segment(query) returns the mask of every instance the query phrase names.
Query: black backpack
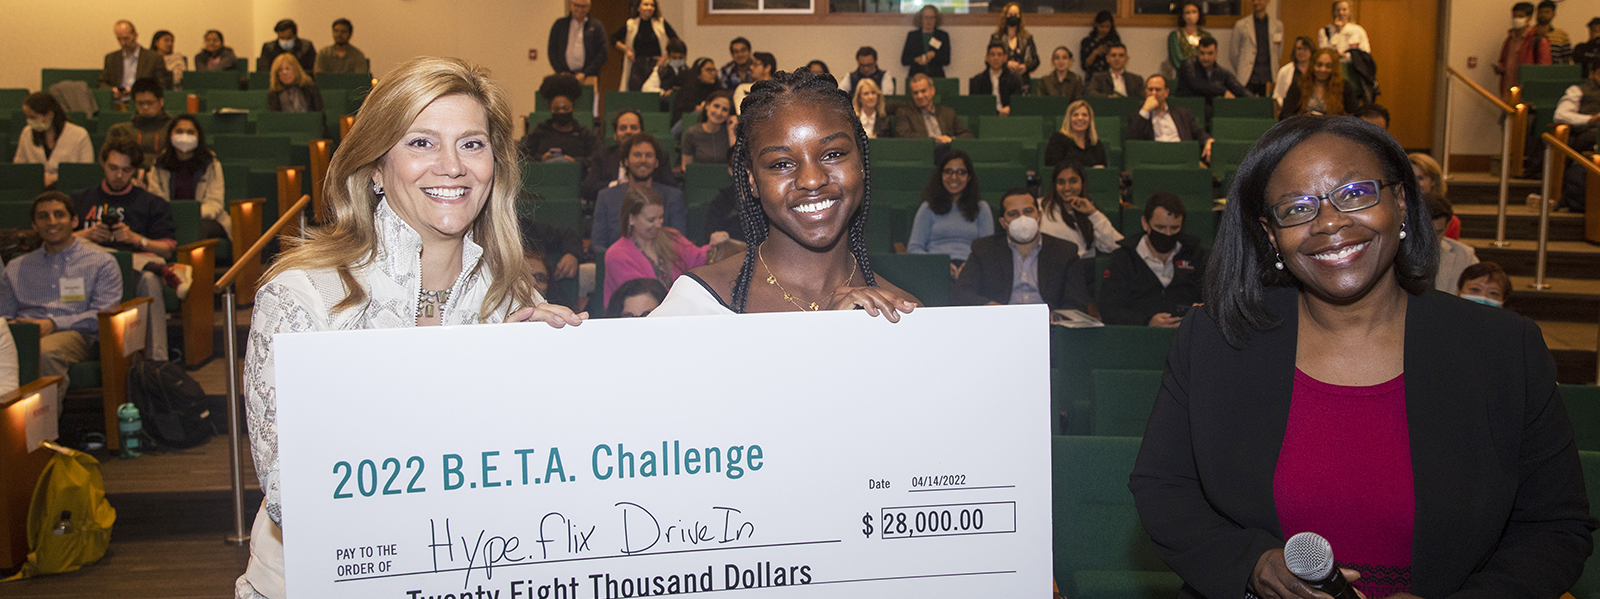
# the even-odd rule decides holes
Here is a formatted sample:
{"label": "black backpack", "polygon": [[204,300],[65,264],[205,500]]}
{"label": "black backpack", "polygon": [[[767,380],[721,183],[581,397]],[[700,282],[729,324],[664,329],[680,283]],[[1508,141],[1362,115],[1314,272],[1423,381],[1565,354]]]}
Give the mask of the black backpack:
{"label": "black backpack", "polygon": [[207,397],[202,388],[185,370],[180,362],[172,361],[140,360],[130,365],[128,376],[128,399],[139,409],[144,432],[157,446],[172,449],[184,449],[197,446],[207,441],[216,432],[211,422],[213,402]]}

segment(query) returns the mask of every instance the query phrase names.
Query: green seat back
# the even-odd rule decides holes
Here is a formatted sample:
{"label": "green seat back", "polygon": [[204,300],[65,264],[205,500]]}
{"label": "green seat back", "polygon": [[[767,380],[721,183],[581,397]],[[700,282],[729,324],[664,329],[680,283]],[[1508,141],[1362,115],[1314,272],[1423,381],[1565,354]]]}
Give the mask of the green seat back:
{"label": "green seat back", "polygon": [[1213,210],[1214,200],[1212,171],[1199,168],[1159,168],[1155,169],[1137,169],[1133,171],[1132,202],[1142,209],[1151,196],[1158,191],[1166,191],[1176,194],[1182,201],[1186,210],[1183,231],[1198,237],[1203,244],[1209,247],[1215,238],[1216,228],[1216,214]]}
{"label": "green seat back", "polygon": [[1000,163],[1021,165],[1022,143],[1011,139],[954,139],[951,144],[951,149],[967,152],[974,163]]}
{"label": "green seat back", "polygon": [[97,185],[104,177],[103,166],[97,163],[60,163],[58,167],[57,189],[68,194]]}
{"label": "green seat back", "polygon": [[372,73],[338,73],[324,72],[315,74],[315,80],[319,89],[326,90],[359,90],[372,88]]}
{"label": "green seat back", "polygon": [[1579,65],[1574,64],[1570,65],[1519,65],[1518,83],[1529,83],[1537,81],[1564,81],[1571,85],[1579,83],[1583,78],[1583,73]]}
{"label": "green seat back", "polygon": [[1274,100],[1270,97],[1247,97],[1243,98],[1213,98],[1213,119],[1230,118],[1251,118],[1274,119]]}
{"label": "green seat back", "polygon": [[247,77],[247,89],[257,91],[266,91],[270,89],[270,73],[266,71],[255,71],[249,73]]}
{"label": "green seat back", "polygon": [[[575,108],[575,114],[590,114],[594,103],[594,91],[595,89],[593,84],[584,84],[580,97],[574,102]],[[549,111],[549,100],[541,94],[535,94],[536,99],[535,110],[540,111]]]}
{"label": "green seat back", "polygon": [[112,127],[120,123],[129,122],[134,115],[132,112],[115,112],[102,110],[97,116],[97,130],[99,134],[106,135]]}
{"label": "green seat back", "polygon": [[1073,101],[1068,97],[1048,96],[1014,95],[1011,101],[1011,116],[1041,116],[1047,121],[1052,121],[1058,125],[1065,114],[1067,106]]}
{"label": "green seat back", "polygon": [[[953,97],[960,94],[960,78],[945,77],[943,78],[932,78],[936,96],[945,97]],[[905,91],[909,94],[909,83]]]}
{"label": "green seat back", "polygon": [[295,113],[273,112],[269,111],[256,115],[256,131],[257,135],[268,134],[287,134],[293,136],[318,136],[322,135],[323,121],[322,113]]}
{"label": "green seat back", "polygon": [[972,179],[980,184],[981,197],[990,205],[992,216],[998,217],[1003,211],[1001,201],[1005,192],[1014,188],[1025,188],[1027,184],[1027,173],[1030,169],[1018,163],[974,162],[976,176]]}
{"label": "green seat back", "polygon": [[223,71],[186,71],[183,76],[183,86],[185,91],[192,92],[219,90],[237,91],[242,88],[240,72],[232,70]]}
{"label": "green seat back", "polygon": [[95,360],[72,364],[68,369],[69,385],[69,390],[91,389],[102,387],[102,374],[99,360]]}
{"label": "green seat back", "polygon": [[1183,582],[1165,566],[1141,524],[1127,485],[1142,440],[1137,437],[1077,437],[1057,436],[1052,439],[1052,523],[1054,578],[1064,597],[1164,598],[1176,596]]}
{"label": "green seat back", "polygon": [[[257,170],[274,169],[278,166],[287,166],[292,164],[291,142],[287,136],[275,135],[256,135],[220,134],[213,136],[211,148],[224,165],[246,165]],[[275,193],[267,193],[258,197],[276,197]],[[277,175],[273,172],[274,189]]]}
{"label": "green seat back", "polygon": [[97,87],[101,69],[58,69],[46,68],[41,70],[41,90],[48,91],[51,85],[63,81],[74,80],[83,81],[92,89]]}
{"label": "green seat back", "polygon": [[18,366],[18,385],[25,385],[39,378],[40,356],[40,329],[38,324],[12,321],[8,323],[17,356]]}
{"label": "green seat back", "polygon": [[[97,112],[104,112],[115,111],[113,90],[106,88],[100,88],[94,87],[94,84],[90,84],[91,88],[91,93],[95,96]],[[126,105],[123,111],[128,111]]]}
{"label": "green seat back", "polygon": [[338,117],[356,112],[346,104],[350,91],[341,89],[320,89],[324,105],[325,124],[332,124],[336,132]]}
{"label": "green seat back", "polygon": [[1121,97],[1110,98],[1092,97],[1084,98],[1093,109],[1096,117],[1117,117],[1125,120],[1138,112],[1141,100],[1133,98]]}
{"label": "green seat back", "polygon": [[1523,101],[1531,107],[1535,109],[1533,115],[1533,131],[1540,133],[1546,132],[1552,122],[1556,106],[1568,88],[1580,82],[1576,80],[1569,81],[1563,80],[1551,81],[1547,80],[1521,81]]}
{"label": "green seat back", "polygon": [[902,254],[872,253],[869,258],[875,274],[887,280],[918,299],[925,305],[936,307],[949,305],[950,282],[950,257],[943,254]]}
{"label": "green seat back", "polygon": [[981,95],[977,96],[941,96],[939,104],[951,107],[965,121],[969,128],[978,129],[978,117],[997,115],[994,96],[989,95]]}
{"label": "green seat back", "polygon": [[205,93],[207,108],[212,111],[224,109],[246,110],[262,112],[268,111],[268,92],[261,90],[253,89],[249,91],[213,90]]}
{"label": "green seat back", "polygon": [[934,154],[935,142],[930,138],[880,138],[869,140],[870,159],[874,169],[889,163],[909,163],[917,165],[925,165],[931,163]]}
{"label": "green seat back", "polygon": [[19,229],[31,229],[31,218],[32,196],[36,196],[37,192],[20,192],[16,190],[0,190],[0,228]]}
{"label": "green seat back", "polygon": [[[1121,173],[1111,168],[1090,169],[1085,170],[1085,189],[1087,196],[1115,225],[1119,222],[1118,217],[1120,210],[1120,195]],[[1041,180],[1048,179],[1048,174],[1042,174]],[[1053,186],[1054,182],[1046,181],[1044,184]]]}
{"label": "green seat back", "polygon": [[36,193],[43,191],[44,164],[35,163],[0,163],[0,189],[6,189],[30,191]]}
{"label": "green seat back", "polygon": [[15,113],[20,113],[22,104],[26,97],[31,93],[29,89],[11,88],[0,89],[0,115]]}
{"label": "green seat back", "polygon": [[[1580,441],[1579,456],[1591,514],[1600,513],[1600,452],[1583,449]],[[1592,552],[1587,559],[1583,572],[1580,578],[1569,592],[1575,599],[1600,599],[1600,552]]]}
{"label": "green seat back", "polygon": [[194,115],[207,138],[208,144],[213,143],[214,136],[220,134],[253,134],[255,130],[254,123],[247,114],[219,114],[211,112],[204,112]]}
{"label": "green seat back", "polygon": [[[641,112],[643,131],[652,135],[662,144],[665,150],[670,152],[674,144],[671,132],[670,113],[655,111],[651,112]],[[613,111],[608,109],[604,123],[604,135],[605,143],[610,144],[616,143],[614,121],[620,109]],[[541,120],[529,120],[535,125],[548,117],[550,113],[535,113]]]}
{"label": "green seat back", "polygon": [[550,119],[551,113],[547,110],[531,112],[524,120],[524,131],[532,131],[538,124]]}
{"label": "green seat back", "polygon": [[173,200],[168,203],[175,222],[175,229],[174,240],[180,245],[196,242],[201,239],[201,203],[196,200]]}
{"label": "green seat back", "polygon": [[720,190],[731,185],[733,181],[728,173],[728,165],[711,163],[692,163],[685,168],[684,177],[685,190],[694,189]]}
{"label": "green seat back", "polygon": [[1195,141],[1171,142],[1160,142],[1144,140],[1124,140],[1124,154],[1125,170],[1133,170],[1143,168],[1194,168],[1199,164],[1201,145]]}
{"label": "green seat back", "polygon": [[230,164],[223,162],[224,184],[224,196],[227,201],[248,199],[247,193],[249,174],[249,166]]}
{"label": "green seat back", "polygon": [[523,163],[523,189],[536,192],[548,198],[578,198],[582,164],[575,162],[553,162],[549,163]]}
{"label": "green seat back", "polygon": [[1020,140],[1034,145],[1040,140],[1039,133],[1046,118],[1041,116],[1023,116],[1014,114],[1006,117],[994,116],[985,116],[980,118],[981,123],[982,137],[986,139],[1005,139]]}
{"label": "green seat back", "polygon": [[1573,426],[1575,441],[1580,451],[1600,451],[1600,388],[1592,385],[1559,385],[1560,393]]}
{"label": "green seat back", "polygon": [[913,191],[919,194],[927,185],[932,175],[934,169],[933,162],[929,160],[919,165],[903,164],[882,165],[884,166],[873,165],[871,169],[871,180],[874,193],[890,190],[899,191]]}
{"label": "green seat back", "polygon": [[1161,370],[1165,368],[1167,351],[1177,329],[1141,326],[1108,325],[1103,327],[1072,329],[1052,325],[1054,377],[1052,384],[1052,403],[1059,417],[1052,423],[1057,434],[1091,434],[1094,399],[1091,373],[1096,369]]}
{"label": "green seat back", "polygon": [[570,228],[574,230],[581,230],[583,221],[581,201],[577,197],[563,198],[555,198],[545,197],[538,201],[524,200],[518,203],[519,215],[529,217],[535,221]]}
{"label": "green seat back", "polygon": [[662,112],[661,101],[661,95],[656,92],[608,91],[604,93],[604,103],[605,109],[608,114],[627,109],[633,109],[642,113],[651,112]]}
{"label": "green seat back", "polygon": [[1091,378],[1095,400],[1093,412],[1092,432],[1096,436],[1143,436],[1148,419],[1161,384],[1162,370],[1132,370],[1098,369],[1091,372]]}
{"label": "green seat back", "polygon": [[1169,107],[1180,107],[1188,109],[1194,115],[1198,122],[1204,125],[1206,118],[1206,105],[1205,98],[1201,97],[1191,97],[1172,95],[1168,98]]}
{"label": "green seat back", "polygon": [[135,297],[138,276],[133,269],[132,262],[132,254],[128,252],[118,251],[112,253],[122,277],[122,298],[118,301],[123,302],[130,300]]}
{"label": "green seat back", "polygon": [[1253,142],[1259,138],[1275,125],[1275,121],[1269,118],[1236,118],[1219,116],[1213,120],[1211,133],[1218,140]]}

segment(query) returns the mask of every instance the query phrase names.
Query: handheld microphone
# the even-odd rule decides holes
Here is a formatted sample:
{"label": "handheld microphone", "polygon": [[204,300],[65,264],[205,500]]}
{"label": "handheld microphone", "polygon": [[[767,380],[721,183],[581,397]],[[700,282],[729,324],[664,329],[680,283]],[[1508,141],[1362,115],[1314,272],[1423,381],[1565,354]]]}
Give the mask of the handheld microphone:
{"label": "handheld microphone", "polygon": [[1358,594],[1335,566],[1331,546],[1327,540],[1313,532],[1302,532],[1290,538],[1285,545],[1284,554],[1288,569],[1296,576],[1312,587],[1337,599],[1358,599]]}

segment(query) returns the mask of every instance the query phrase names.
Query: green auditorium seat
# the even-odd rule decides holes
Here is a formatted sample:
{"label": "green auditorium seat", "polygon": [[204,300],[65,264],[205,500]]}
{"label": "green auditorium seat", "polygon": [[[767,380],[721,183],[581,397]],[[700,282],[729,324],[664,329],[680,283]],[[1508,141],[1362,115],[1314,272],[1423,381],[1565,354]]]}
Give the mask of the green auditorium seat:
{"label": "green auditorium seat", "polygon": [[1524,102],[1534,109],[1532,127],[1534,132],[1542,133],[1549,130],[1549,126],[1553,121],[1555,109],[1568,88],[1581,82],[1581,78],[1572,80],[1555,80],[1523,81],[1520,85],[1523,91],[1522,97]]}
{"label": "green auditorium seat", "polygon": [[[1141,210],[1154,192],[1164,191],[1176,194],[1182,201],[1186,211],[1182,232],[1198,237],[1205,246],[1211,246],[1216,234],[1216,214],[1213,209],[1214,197],[1211,171],[1199,168],[1158,168],[1154,169],[1137,169],[1132,171],[1131,201]],[[1124,222],[1124,234],[1129,233],[1128,222]]]}
{"label": "green auditorium seat", "polygon": [[989,95],[982,95],[978,96],[955,96],[943,97],[939,100],[939,104],[952,108],[963,120],[969,128],[977,132],[979,128],[979,117],[998,115],[994,97]]}
{"label": "green auditorium seat", "polygon": [[541,123],[549,119],[552,114],[547,110],[542,111],[536,111],[528,114],[524,119],[524,131],[531,131]]}
{"label": "green auditorium seat", "polygon": [[319,89],[350,90],[369,90],[372,86],[372,73],[338,73],[324,72],[315,74],[316,85]]}
{"label": "green auditorium seat", "polygon": [[575,162],[552,162],[550,163],[522,163],[523,188],[550,198],[578,198],[582,164]]}
{"label": "green auditorium seat", "polygon": [[1126,134],[1127,118],[1101,116],[1097,114],[1095,121],[1096,132],[1105,148],[1107,159],[1106,169],[1123,170],[1125,163]]}
{"label": "green auditorium seat", "polygon": [[903,290],[913,295],[926,306],[937,307],[949,305],[950,281],[950,257],[943,254],[902,254],[872,253],[869,258],[875,274],[886,279]]}
{"label": "green auditorium seat", "polygon": [[246,77],[247,83],[247,90],[262,92],[268,91],[270,88],[271,77],[267,71],[254,71],[248,73]]}
{"label": "green auditorium seat", "polygon": [[1054,578],[1063,596],[1078,599],[1156,599],[1176,596],[1183,583],[1161,560],[1154,545],[1142,527],[1127,484],[1141,444],[1140,437],[1079,437],[1057,436],[1052,439],[1052,513]]}
{"label": "green auditorium seat", "polygon": [[1040,133],[1044,117],[1032,116],[980,116],[980,139],[991,140],[1008,140],[1017,142],[1020,146],[1017,160],[1024,165],[1037,164],[1041,153],[1042,139]]}
{"label": "green auditorium seat", "polygon": [[[286,136],[266,135],[221,134],[213,136],[211,148],[224,165],[239,166],[247,166],[254,171],[271,171],[274,190],[276,185],[276,167],[293,165],[290,139]],[[276,193],[261,193],[258,197],[276,198]],[[276,202],[267,202],[275,206]]]}
{"label": "green auditorium seat", "polygon": [[118,124],[131,121],[135,113],[129,112],[123,112],[101,111],[97,116],[97,132],[101,135],[107,135],[112,127]]}
{"label": "green auditorium seat", "polygon": [[1253,142],[1262,136],[1268,130],[1277,123],[1271,119],[1253,118],[1227,118],[1219,116],[1213,120],[1211,134],[1218,140]]}
{"label": "green auditorium seat", "polygon": [[[650,134],[669,151],[675,144],[671,135],[670,113],[658,112],[641,112],[643,131]],[[607,145],[616,144],[614,122],[619,111],[608,111],[604,125],[604,140]],[[545,119],[549,118],[549,113],[536,113],[541,121],[529,121],[535,125]]]}
{"label": "green auditorium seat", "polygon": [[197,92],[215,90],[239,91],[242,87],[240,73],[232,70],[224,71],[185,71],[183,78],[183,86],[185,92]]}
{"label": "green auditorium seat", "polygon": [[0,89],[0,115],[12,114],[21,112],[22,103],[30,93],[29,89],[7,88],[5,89]]}
{"label": "green auditorium seat", "polygon": [[887,165],[882,166],[874,165],[871,170],[872,186],[875,192],[879,192],[887,190],[921,192],[929,182],[934,170],[933,160],[929,160],[921,164]]}
{"label": "green auditorium seat", "polygon": [[57,189],[66,193],[71,193],[97,185],[104,177],[104,171],[102,165],[95,163],[60,163],[58,167]]}
{"label": "green auditorium seat", "polygon": [[1162,370],[1130,370],[1098,369],[1091,372],[1094,398],[1092,430],[1095,436],[1142,436],[1161,383]]}
{"label": "green auditorium seat", "polygon": [[1213,119],[1228,118],[1251,118],[1274,119],[1274,100],[1270,97],[1252,97],[1248,98],[1213,98]]}
{"label": "green auditorium seat", "polygon": [[[97,114],[110,111],[113,112],[117,111],[114,102],[113,90],[106,88],[99,88],[91,86],[91,93],[95,96],[96,102]],[[131,106],[124,106],[122,112],[131,112]]]}
{"label": "green auditorium seat", "polygon": [[47,68],[41,70],[41,90],[48,91],[51,85],[63,81],[74,80],[83,81],[92,89],[97,87],[101,69],[55,69]]}
{"label": "green auditorium seat", "polygon": [[268,92],[260,90],[241,91],[221,90],[213,90],[206,93],[206,99],[207,107],[212,111],[227,109],[264,112],[268,111]]}
{"label": "green auditorium seat", "polygon": [[0,163],[0,189],[5,189],[27,191],[37,194],[43,190],[44,165],[37,163],[25,163],[21,164],[5,163]]}
{"label": "green auditorium seat", "polygon": [[1169,107],[1181,107],[1190,110],[1200,124],[1205,125],[1207,116],[1205,97],[1190,97],[1171,95],[1168,99]]}
{"label": "green auditorium seat", "polygon": [[[954,97],[960,95],[960,78],[944,77],[946,78],[932,78],[936,96],[940,98],[945,98]],[[909,83],[905,91],[909,94]]]}
{"label": "green auditorium seat", "polygon": [[1131,170],[1143,168],[1195,168],[1199,164],[1201,149],[1200,143],[1195,141],[1173,142],[1160,142],[1144,140],[1127,140],[1123,142],[1125,170]]}
{"label": "green auditorium seat", "polygon": [[1572,64],[1568,65],[1519,65],[1518,78],[1519,82],[1524,83],[1539,81],[1564,81],[1572,85],[1581,82],[1583,75],[1580,65]]}
{"label": "green auditorium seat", "polygon": [[1600,388],[1592,385],[1560,385],[1559,389],[1574,430],[1575,443],[1580,451],[1600,451]]}
{"label": "green auditorium seat", "polygon": [[37,192],[23,192],[16,190],[0,190],[0,228],[17,229],[26,229],[31,228],[31,212],[32,200],[37,196]]}
{"label": "green auditorium seat", "polygon": [[1058,125],[1065,114],[1066,108],[1074,101],[1066,97],[1048,96],[1014,95],[1011,101],[1011,116],[1041,116],[1048,122],[1053,122]]}
{"label": "green auditorium seat", "polygon": [[1218,140],[1213,143],[1210,167],[1211,172],[1216,179],[1222,182],[1221,191],[1221,196],[1227,196],[1230,191],[1234,174],[1254,142]]}
{"label": "green auditorium seat", "polygon": [[[1085,189],[1087,196],[1111,221],[1114,226],[1118,225],[1120,221],[1118,216],[1121,211],[1121,174],[1116,170],[1109,168],[1090,168],[1085,171]],[[1053,181],[1048,181],[1049,173],[1041,173],[1041,179],[1044,185],[1054,186]]]}
{"label": "green auditorium seat", "polygon": [[1054,377],[1052,384],[1052,403],[1058,416],[1053,428],[1059,434],[1087,435],[1091,433],[1094,398],[1091,374],[1096,369],[1164,370],[1167,351],[1177,330],[1157,327],[1107,325],[1103,327],[1072,329],[1052,325]]}
{"label": "green auditorium seat", "polygon": [[[582,203],[576,196],[569,198],[544,198],[528,207],[533,210],[522,215],[532,217],[534,221],[566,227],[578,231],[583,230]],[[519,202],[519,213],[523,212],[524,205],[531,202]]]}
{"label": "green auditorium seat", "polygon": [[870,162],[875,169],[893,163],[899,164],[926,165],[932,162],[934,153],[935,143],[932,138],[881,138],[869,140]]}
{"label": "green auditorium seat", "polygon": [[268,111],[256,115],[256,135],[288,135],[292,146],[306,147],[312,139],[317,139],[323,137],[323,115],[319,113],[289,113]]}
{"label": "green auditorium seat", "polygon": [[39,378],[40,354],[40,329],[38,324],[9,321],[8,323],[18,361],[18,385],[25,385]]}
{"label": "green auditorium seat", "polygon": [[684,180],[685,190],[694,189],[720,190],[732,184],[732,180],[728,172],[728,165],[711,163],[692,163],[687,166],[684,173]]}
{"label": "green auditorium seat", "polygon": [[1141,100],[1124,97],[1109,98],[1093,97],[1084,98],[1094,110],[1096,117],[1117,117],[1126,119],[1137,113],[1141,104]]}
{"label": "green auditorium seat", "polygon": [[1000,163],[1021,165],[1026,164],[1022,159],[1022,143],[1012,139],[954,139],[951,144],[951,149],[965,151],[974,163]]}
{"label": "green auditorium seat", "polygon": [[608,114],[627,109],[633,109],[642,113],[651,112],[662,112],[661,101],[661,95],[656,92],[608,91],[604,95],[605,109]]}

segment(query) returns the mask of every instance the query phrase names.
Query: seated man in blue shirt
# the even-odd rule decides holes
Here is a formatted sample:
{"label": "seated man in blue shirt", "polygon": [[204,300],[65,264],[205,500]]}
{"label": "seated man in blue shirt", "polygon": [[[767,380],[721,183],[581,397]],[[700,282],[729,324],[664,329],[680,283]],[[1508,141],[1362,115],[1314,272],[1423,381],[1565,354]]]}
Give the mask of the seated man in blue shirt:
{"label": "seated man in blue shirt", "polygon": [[1202,302],[1203,284],[1208,253],[1195,237],[1183,233],[1185,209],[1180,198],[1168,192],[1157,192],[1149,199],[1141,219],[1145,236],[1126,238],[1111,255],[1101,288],[1099,309],[1104,323],[1111,324],[1176,328],[1190,309]]}
{"label": "seated man in blue shirt", "polygon": [[621,226],[620,222],[622,205],[629,185],[651,185],[662,198],[665,206],[665,225],[687,235],[687,205],[682,192],[677,188],[651,180],[664,155],[657,140],[649,133],[637,133],[621,143],[619,150],[622,154],[625,169],[630,180],[628,185],[614,185],[598,193],[593,214],[590,249],[600,262],[608,247],[620,237]]}
{"label": "seated man in blue shirt", "polygon": [[75,205],[67,195],[49,190],[34,199],[31,210],[32,227],[41,237],[42,247],[8,263],[0,280],[0,315],[18,322],[36,323],[40,328],[40,376],[63,376],[64,387],[68,368],[73,364],[90,359],[98,331],[97,312],[115,307],[122,297],[122,278],[115,259],[107,253],[90,248],[73,235],[78,220]]}
{"label": "seated man in blue shirt", "polygon": [[999,305],[1048,304],[1051,309],[1086,309],[1089,299],[1084,277],[1079,269],[1078,250],[1074,243],[1038,232],[1040,213],[1036,200],[1026,190],[1018,188],[1007,191],[1002,200],[1003,215],[998,219],[1003,231],[973,241],[971,252],[951,290],[951,305]]}

